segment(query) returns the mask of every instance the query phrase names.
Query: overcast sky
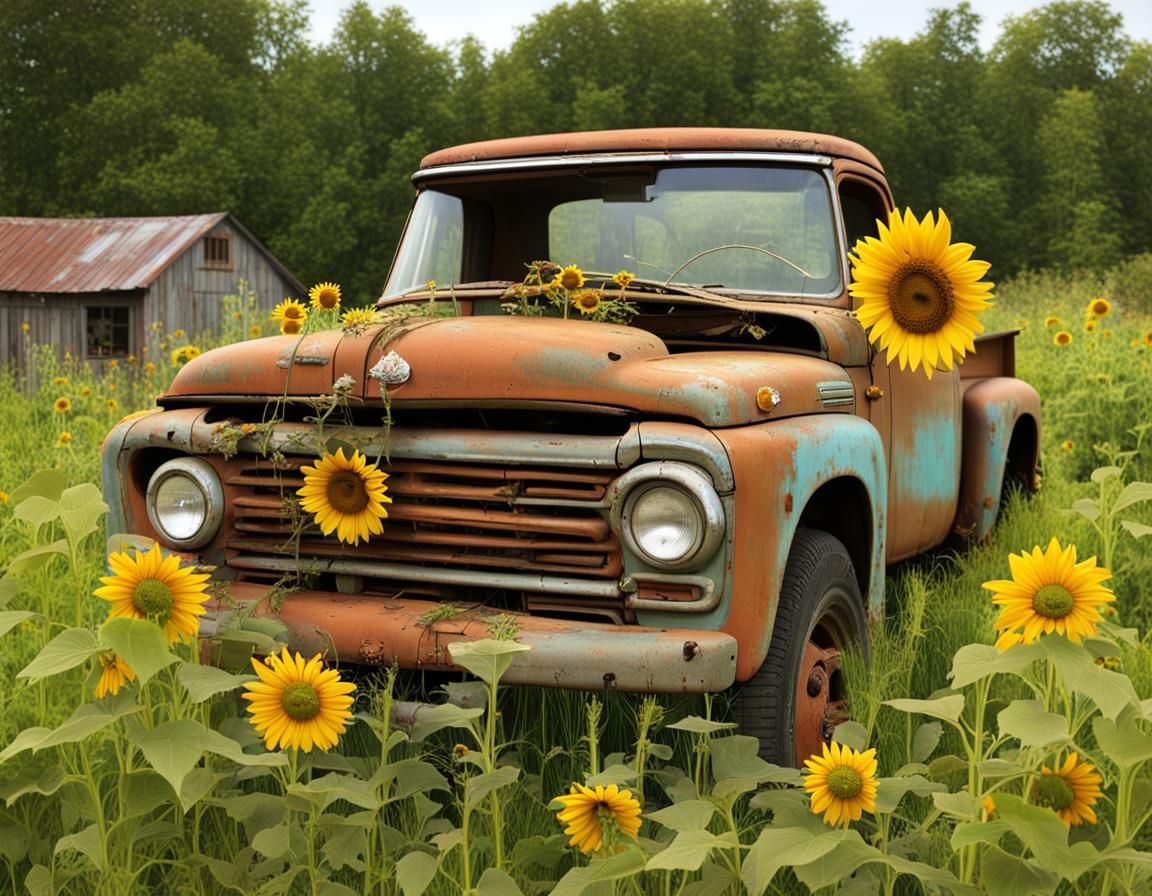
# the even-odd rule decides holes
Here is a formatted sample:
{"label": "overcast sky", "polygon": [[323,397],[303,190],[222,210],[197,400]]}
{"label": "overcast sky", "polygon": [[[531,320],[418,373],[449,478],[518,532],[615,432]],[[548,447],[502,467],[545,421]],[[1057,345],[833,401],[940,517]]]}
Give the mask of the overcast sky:
{"label": "overcast sky", "polygon": [[[376,12],[390,6],[400,6],[406,9],[418,29],[434,44],[439,46],[472,34],[489,49],[505,48],[515,37],[517,28],[530,23],[536,14],[558,5],[559,0],[414,0],[367,0]],[[870,41],[879,37],[911,38],[926,25],[928,6],[952,8],[958,3],[915,0],[881,0],[867,4],[856,0],[823,0],[831,19],[849,22],[851,47],[857,52]],[[1002,20],[1009,15],[1017,15],[1045,4],[1036,0],[970,0],[972,7],[983,19],[982,43],[986,50],[999,33]],[[1123,15],[1126,33],[1134,39],[1152,40],[1152,0],[1111,0],[1110,6]],[[325,42],[329,39],[342,11],[350,5],[351,0],[309,0],[312,11],[313,42]]]}

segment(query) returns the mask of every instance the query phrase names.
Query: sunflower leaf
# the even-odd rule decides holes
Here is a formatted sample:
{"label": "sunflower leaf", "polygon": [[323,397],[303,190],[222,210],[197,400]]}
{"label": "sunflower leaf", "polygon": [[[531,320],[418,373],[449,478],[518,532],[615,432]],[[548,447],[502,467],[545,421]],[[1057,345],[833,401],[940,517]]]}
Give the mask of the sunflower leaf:
{"label": "sunflower leaf", "polygon": [[103,644],[117,653],[135,672],[141,686],[163,668],[180,660],[170,650],[164,633],[153,621],[143,619],[114,618],[107,621],[102,627],[100,633]]}
{"label": "sunflower leaf", "polygon": [[8,573],[18,574],[30,569],[38,569],[59,556],[68,556],[68,544],[66,540],[61,539],[49,544],[39,545],[21,552],[9,562]]}
{"label": "sunflower leaf", "polygon": [[604,859],[594,859],[589,865],[573,867],[563,876],[551,892],[551,896],[580,896],[598,882],[619,880],[632,877],[644,868],[644,855],[639,848],[633,846],[625,851]]}
{"label": "sunflower leaf", "polygon": [[739,845],[734,833],[729,831],[718,835],[705,830],[692,830],[677,833],[669,845],[648,860],[646,869],[683,870],[695,871],[699,869],[715,849],[730,850]]}
{"label": "sunflower leaf", "polygon": [[438,868],[436,857],[424,852],[414,851],[406,854],[397,861],[394,869],[396,882],[400,888],[402,896],[422,896],[436,875]]}
{"label": "sunflower leaf", "polygon": [[455,664],[462,667],[488,684],[497,684],[514,659],[514,654],[530,650],[530,646],[513,641],[489,639],[473,641],[457,642],[448,644],[448,650]]}
{"label": "sunflower leaf", "polygon": [[969,644],[960,648],[954,656],[951,670],[949,676],[952,688],[961,688],[994,674],[1008,674],[1019,675],[1043,654],[1037,645],[1018,645],[1008,650],[999,650],[990,644]]}
{"label": "sunflower leaf", "polygon": [[72,542],[78,543],[97,530],[99,520],[109,509],[99,488],[91,483],[84,483],[67,489],[62,494],[60,499],[61,509],[59,515],[62,522],[69,532]]}
{"label": "sunflower leaf", "polygon": [[1134,711],[1125,711],[1114,721],[1101,716],[1094,718],[1092,724],[1093,732],[1101,749],[1110,760],[1122,769],[1132,768],[1147,760],[1152,758],[1152,742],[1146,729],[1141,727]]}
{"label": "sunflower leaf", "polygon": [[28,523],[34,527],[39,527],[59,518],[62,508],[58,501],[33,493],[14,507],[14,516]]}
{"label": "sunflower leaf", "polygon": [[998,721],[1001,735],[1019,739],[1022,746],[1043,747],[1069,740],[1068,722],[1065,717],[1046,711],[1040,701],[1032,700],[1014,700],[998,714]]}
{"label": "sunflower leaf", "polygon": [[[133,739],[152,768],[167,781],[178,796],[182,793],[184,780],[188,774],[199,762],[209,743],[208,730],[200,723],[190,719],[178,719],[162,723],[152,730],[145,730]],[[191,806],[182,804],[186,812]]]}
{"label": "sunflower leaf", "polygon": [[200,703],[218,694],[232,690],[247,682],[257,680],[255,675],[237,675],[212,666],[205,666],[194,663],[183,662],[177,674],[179,680],[194,703]]}
{"label": "sunflower leaf", "polygon": [[1094,659],[1082,645],[1072,643],[1065,638],[1049,636],[1039,640],[1045,651],[1052,659],[1066,687],[1091,699],[1106,717],[1114,720],[1126,707],[1139,705],[1140,700],[1130,679],[1122,673],[1114,672],[1096,664]]}
{"label": "sunflower leaf", "polygon": [[34,659],[17,674],[17,678],[26,678],[35,681],[79,666],[101,651],[95,635],[89,628],[73,628],[60,633],[41,650]]}
{"label": "sunflower leaf", "polygon": [[900,699],[884,701],[884,705],[888,705],[899,711],[910,713],[917,713],[954,723],[958,720],[964,708],[965,697],[961,694],[948,694],[931,699]]}
{"label": "sunflower leaf", "polygon": [[481,876],[476,888],[477,896],[523,896],[523,892],[507,873],[497,868],[487,868]]}
{"label": "sunflower leaf", "polygon": [[29,611],[0,611],[0,636],[4,635],[23,622],[24,622],[41,614]]}
{"label": "sunflower leaf", "polygon": [[38,471],[22,484],[12,491],[10,500],[14,506],[18,506],[30,496],[39,496],[54,501],[58,501],[67,485],[66,477],[58,469],[47,469]]}

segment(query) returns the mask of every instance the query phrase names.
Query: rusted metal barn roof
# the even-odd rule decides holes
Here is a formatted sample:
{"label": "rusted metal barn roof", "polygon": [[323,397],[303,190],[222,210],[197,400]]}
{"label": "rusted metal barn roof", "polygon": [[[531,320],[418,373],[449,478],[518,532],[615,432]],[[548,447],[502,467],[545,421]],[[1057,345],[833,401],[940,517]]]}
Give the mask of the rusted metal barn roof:
{"label": "rusted metal barn roof", "polygon": [[57,293],[92,293],[104,291],[123,291],[146,288],[181,254],[199,238],[230,215],[224,212],[197,215],[164,217],[61,219],[0,217],[0,292]]}

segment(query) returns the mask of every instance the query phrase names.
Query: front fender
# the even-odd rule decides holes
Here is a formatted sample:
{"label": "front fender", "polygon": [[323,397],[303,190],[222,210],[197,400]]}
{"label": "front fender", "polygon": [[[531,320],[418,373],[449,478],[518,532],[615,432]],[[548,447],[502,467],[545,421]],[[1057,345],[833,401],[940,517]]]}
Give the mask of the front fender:
{"label": "front fender", "polygon": [[867,542],[863,589],[870,615],[882,609],[884,584],[884,520],[887,490],[887,468],[880,434],[868,421],[844,415],[825,415],[789,419],[746,428],[723,430],[715,432],[728,451],[736,482],[731,607],[722,628],[739,642],[736,677],[740,681],[749,679],[761,666],[770,644],[782,579],[792,541],[806,507],[817,491],[835,480],[852,480],[869,505],[858,514],[872,530],[858,535]]}

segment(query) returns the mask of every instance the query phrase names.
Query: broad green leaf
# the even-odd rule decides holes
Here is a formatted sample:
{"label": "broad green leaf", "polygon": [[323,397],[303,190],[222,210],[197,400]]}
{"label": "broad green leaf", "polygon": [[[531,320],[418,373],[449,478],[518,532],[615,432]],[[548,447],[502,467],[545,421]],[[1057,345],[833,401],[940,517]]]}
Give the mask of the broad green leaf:
{"label": "broad green leaf", "polygon": [[1089,843],[1081,841],[1069,847],[1068,832],[1055,812],[1048,809],[1027,804],[1017,796],[1003,793],[996,796],[997,816],[1011,825],[1013,833],[1031,853],[1040,867],[1050,870],[1068,880],[1075,880],[1099,861],[1099,855]]}
{"label": "broad green leaf", "polygon": [[1080,514],[1088,520],[1093,522],[1099,518],[1100,514],[1100,506],[1099,501],[1093,498],[1080,498],[1073,502],[1071,509],[1075,512]]}
{"label": "broad green leaf", "polygon": [[24,521],[35,527],[40,527],[58,518],[61,511],[61,507],[58,501],[39,495],[31,495],[15,505],[14,512],[15,517]]}
{"label": "broad green leaf", "polygon": [[67,485],[66,478],[60,470],[54,468],[37,471],[11,493],[10,500],[14,506],[18,506],[30,497],[37,496],[54,501],[58,501]]}
{"label": "broad green leaf", "polygon": [[476,886],[476,896],[523,896],[523,892],[507,873],[497,868],[486,868]]}
{"label": "broad green leaf", "polygon": [[853,720],[848,720],[836,726],[833,732],[832,739],[837,742],[859,752],[867,749],[867,741],[868,733],[862,724]]}
{"label": "broad green leaf", "polygon": [[448,786],[442,774],[428,762],[416,759],[405,759],[382,765],[369,781],[375,786],[384,786],[389,796],[390,801],[402,800],[417,794],[447,790]]}
{"label": "broad green leaf", "polygon": [[1090,475],[1091,481],[1098,484],[1104,483],[1120,477],[1123,472],[1120,467],[1113,465],[1106,465],[1094,469]]}
{"label": "broad green leaf", "polygon": [[1036,644],[1016,646],[1009,650],[999,650],[992,645],[984,644],[969,644],[960,648],[954,656],[949,678],[953,688],[961,688],[994,674],[1006,674],[1021,675],[1034,661],[1042,656],[1040,648]]}
{"label": "broad green leaf", "polygon": [[408,733],[410,740],[417,743],[443,728],[451,727],[470,728],[472,721],[481,717],[484,712],[484,708],[475,708],[467,709],[445,703],[436,705],[424,704],[412,714],[413,723]]}
{"label": "broad green leaf", "polygon": [[914,732],[911,750],[911,762],[925,762],[935,750],[942,736],[943,726],[940,721],[922,723]]}
{"label": "broad green leaf", "polygon": [[669,845],[649,859],[646,866],[646,870],[669,869],[694,871],[699,869],[714,849],[729,850],[739,846],[738,841],[731,831],[719,835],[703,830],[692,830],[677,833]]}
{"label": "broad green leaf", "polygon": [[1012,825],[1008,822],[1001,820],[991,820],[982,822],[968,822],[957,825],[952,834],[951,845],[954,852],[958,852],[965,847],[976,843],[997,844],[1005,833],[1012,831]]}
{"label": "broad green leaf", "polygon": [[1113,506],[1113,511],[1117,512],[1132,505],[1152,500],[1152,483],[1140,481],[1135,481],[1127,484],[1121,492]]}
{"label": "broad green leaf", "polygon": [[194,703],[200,703],[218,694],[232,690],[250,681],[258,680],[255,675],[236,675],[213,666],[206,666],[195,663],[183,662],[176,675]]}
{"label": "broad green leaf", "polygon": [[376,814],[372,812],[362,812],[343,818],[330,814],[324,816],[320,824],[330,832],[321,849],[322,856],[329,867],[337,871],[348,867],[357,872],[361,872],[365,869],[364,859],[367,848],[367,831],[372,828]]}
{"label": "broad green leaf", "polygon": [[1135,538],[1142,538],[1152,533],[1152,527],[1136,521],[1127,520],[1123,520],[1120,525]]}
{"label": "broad green leaf", "polygon": [[664,727],[669,729],[686,731],[697,734],[711,734],[721,731],[735,729],[738,725],[728,722],[720,722],[703,718],[695,715],[689,715],[680,720]]}
{"label": "broad green leaf", "polygon": [[53,850],[53,855],[59,855],[63,850],[73,849],[85,855],[97,869],[103,872],[107,870],[105,858],[101,850],[100,833],[98,824],[94,823],[78,832],[61,837],[56,843]]}
{"label": "broad green leaf", "polygon": [[579,896],[596,883],[604,881],[613,881],[631,877],[644,869],[645,859],[644,854],[636,847],[631,847],[625,851],[604,859],[594,859],[586,866],[573,867],[565,874],[551,891],[550,896]]}
{"label": "broad green leaf", "polygon": [[67,557],[69,553],[68,544],[66,540],[61,539],[48,544],[39,545],[21,552],[9,562],[8,573],[19,574],[46,566],[50,561],[58,557]]}
{"label": "broad green leaf", "polygon": [[1036,863],[1011,854],[994,845],[989,845],[981,852],[981,880],[990,896],[1050,896],[1059,884],[1061,878]]}
{"label": "broad green leaf", "polygon": [[108,507],[99,488],[91,483],[83,483],[67,489],[62,493],[60,500],[60,519],[69,532],[74,543],[78,543],[97,530],[100,518],[108,511]]}
{"label": "broad green leaf", "polygon": [[650,813],[646,813],[645,817],[677,832],[704,830],[715,814],[717,809],[713,803],[701,800],[689,800],[676,803],[668,807]]}
{"label": "broad green leaf", "polygon": [[1122,769],[1132,768],[1152,758],[1152,735],[1141,725],[1133,710],[1126,710],[1114,721],[1102,716],[1095,717],[1092,722],[1093,732],[1101,749],[1108,758]]}
{"label": "broad green leaf", "polygon": [[124,776],[121,788],[125,809],[119,820],[125,820],[145,816],[161,805],[170,805],[172,794],[167,784],[160,775],[148,768],[139,768]]}
{"label": "broad green leaf", "polygon": [[1025,773],[1024,767],[1015,762],[998,758],[993,758],[982,762],[979,767],[980,774],[986,778],[1001,778]]}
{"label": "broad green leaf", "polygon": [[204,767],[195,767],[184,778],[179,795],[181,806],[190,807],[207,798],[220,783],[228,779],[229,775]]}
{"label": "broad green leaf", "polygon": [[944,814],[958,819],[970,821],[977,818],[977,804],[967,791],[960,791],[949,793],[932,793],[933,804]]}
{"label": "broad green leaf", "polygon": [[318,810],[323,810],[337,800],[344,800],[364,809],[377,810],[381,805],[374,792],[375,788],[368,782],[351,775],[339,774],[327,774],[303,784],[299,783],[291,785],[288,790],[289,795],[304,799]]}
{"label": "broad green leaf", "polygon": [[61,744],[76,743],[109,726],[119,719],[142,711],[143,707],[136,702],[133,694],[128,691],[121,691],[118,695],[98,702],[81,704],[66,721],[39,741],[32,749],[39,750]]}
{"label": "broad green leaf", "polygon": [[1038,700],[1015,700],[998,714],[998,722],[1001,735],[1018,738],[1022,746],[1031,747],[1043,747],[1068,741],[1069,736],[1067,719],[1063,716],[1047,712]]}
{"label": "broad green leaf", "polygon": [[53,871],[47,867],[37,864],[32,867],[24,881],[24,885],[30,896],[57,896],[57,889],[54,879]]}
{"label": "broad green leaf", "polygon": [[763,783],[782,783],[799,784],[803,780],[797,769],[786,769],[765,761],[758,755],[759,743],[757,738],[745,735],[733,735],[728,737],[712,739],[710,747],[713,775],[718,780],[727,778],[740,779],[750,779]]}
{"label": "broad green leaf", "polygon": [[406,854],[397,861],[395,867],[395,877],[403,896],[422,896],[436,875],[437,869],[437,861],[435,857],[423,852],[414,851]]}
{"label": "broad green leaf", "polygon": [[52,733],[52,729],[41,727],[30,727],[19,732],[12,742],[0,752],[0,764],[12,757],[27,750],[33,749],[47,736]]}
{"label": "broad green leaf", "polygon": [[963,694],[950,694],[930,699],[900,699],[884,701],[884,704],[903,712],[921,714],[951,722],[956,722],[963,711],[965,702]]}
{"label": "broad green leaf", "polygon": [[448,650],[455,664],[465,669],[490,685],[498,682],[511,664],[516,653],[531,650],[530,646],[518,642],[490,639],[484,639],[476,641],[455,642],[448,645]]}
{"label": "broad green leaf", "polygon": [[784,867],[816,861],[836,847],[841,840],[839,833],[822,826],[823,830],[815,832],[805,828],[769,825],[764,827],[748,851],[741,868],[741,880],[751,896],[762,896],[779,870]]}
{"label": "broad green leaf", "polygon": [[942,783],[930,781],[919,774],[905,777],[886,777],[878,779],[878,784],[876,802],[876,812],[883,813],[891,813],[895,811],[900,802],[907,793],[911,793],[921,796],[928,796],[934,793],[943,792],[947,789]]}
{"label": "broad green leaf", "polygon": [[207,728],[205,751],[222,756],[243,766],[269,767],[282,766],[288,764],[288,758],[284,753],[278,752],[250,753],[244,751],[240,743],[220,732]]}
{"label": "broad green leaf", "polygon": [[603,769],[599,774],[587,776],[584,783],[590,787],[614,784],[624,787],[630,786],[637,779],[637,771],[633,765],[624,765],[618,762],[612,762]]}
{"label": "broad green leaf", "polygon": [[260,831],[252,838],[252,847],[259,853],[268,858],[279,858],[289,853],[291,846],[291,831],[288,824],[279,824]]}
{"label": "broad green leaf", "polygon": [[[162,723],[151,730],[146,730],[134,739],[137,746],[153,769],[167,780],[176,795],[181,795],[185,777],[199,762],[208,745],[209,739],[207,730],[200,722],[188,719],[179,719]],[[183,805],[186,812],[190,805]]]}
{"label": "broad green leaf", "polygon": [[20,824],[0,827],[0,855],[14,865],[23,861],[27,855],[31,837],[28,828]]}
{"label": "broad green leaf", "polygon": [[520,775],[520,769],[514,766],[501,766],[492,772],[470,777],[464,786],[465,803],[474,806],[490,793],[516,782]]}
{"label": "broad green leaf", "polygon": [[1039,640],[1046,653],[1053,659],[1066,688],[1090,698],[1107,718],[1114,719],[1128,706],[1139,706],[1140,700],[1130,679],[1124,674],[1111,671],[1095,663],[1094,659],[1083,645],[1073,643],[1062,637],[1046,637]]}
{"label": "broad green leaf", "polygon": [[349,887],[341,883],[330,880],[321,880],[318,884],[316,892],[318,896],[360,896],[360,892]]}
{"label": "broad green leaf", "polygon": [[863,866],[879,860],[882,855],[876,848],[864,842],[859,833],[851,829],[834,832],[837,839],[832,849],[815,859],[801,863],[790,862],[798,879],[813,892],[846,879]]}
{"label": "broad green leaf", "polygon": [[27,611],[0,611],[0,636],[6,634],[12,629],[21,623],[40,615],[39,613]]}
{"label": "broad green leaf", "polygon": [[110,619],[101,627],[100,634],[102,643],[114,651],[134,670],[141,686],[165,667],[180,660],[169,648],[167,639],[160,627],[150,620],[118,617]]}

